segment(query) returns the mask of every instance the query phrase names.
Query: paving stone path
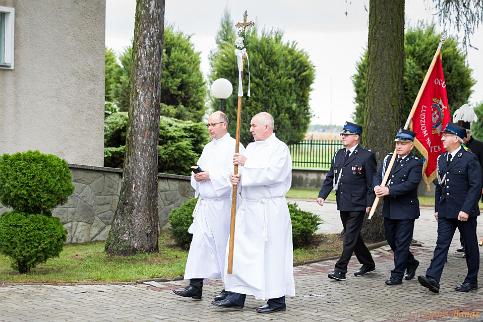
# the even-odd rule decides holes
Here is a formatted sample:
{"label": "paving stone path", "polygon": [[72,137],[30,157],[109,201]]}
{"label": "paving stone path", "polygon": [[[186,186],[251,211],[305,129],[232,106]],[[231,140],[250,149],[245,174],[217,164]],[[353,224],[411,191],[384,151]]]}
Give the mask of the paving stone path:
{"label": "paving stone path", "polygon": [[[210,304],[211,300],[222,288],[221,282],[212,281],[206,282],[202,301],[179,298],[170,291],[174,288],[185,285],[185,281],[155,282],[150,284],[102,285],[4,285],[0,286],[0,321],[263,321],[267,320],[288,321],[483,321],[483,287],[475,292],[465,293],[454,292],[453,288],[464,279],[466,271],[465,261],[455,250],[458,245],[455,238],[441,282],[441,294],[432,294],[415,280],[405,281],[402,285],[388,287],[384,283],[393,264],[392,255],[387,245],[371,251],[377,264],[376,271],[363,277],[355,277],[351,274],[360,266],[354,257],[350,262],[347,281],[342,282],[328,280],[327,273],[334,268],[335,259],[295,267],[296,297],[287,299],[287,311],[268,315],[256,314],[255,308],[265,303],[248,296],[244,310],[226,311],[215,308]],[[416,223],[415,238],[422,244],[411,248],[421,263],[417,273],[423,274],[431,259],[436,235],[436,228],[431,209],[423,209],[421,218]],[[325,208],[316,208],[316,203],[299,201],[301,208],[317,212],[325,219],[325,225],[332,226],[333,231],[341,231],[337,224],[338,216],[333,204]],[[481,222],[478,229],[479,236],[483,238],[483,230]],[[483,284],[483,274],[480,269],[479,280]]]}

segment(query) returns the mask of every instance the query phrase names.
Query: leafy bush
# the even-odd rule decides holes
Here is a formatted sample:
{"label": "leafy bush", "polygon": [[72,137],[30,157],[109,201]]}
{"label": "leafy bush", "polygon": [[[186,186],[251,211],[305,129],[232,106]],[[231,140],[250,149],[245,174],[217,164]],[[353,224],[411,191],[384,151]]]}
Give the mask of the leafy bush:
{"label": "leafy bush", "polygon": [[125,145],[128,122],[128,112],[120,112],[118,113],[113,113],[107,117],[104,122],[104,143],[105,147],[118,147],[122,145]]}
{"label": "leafy bush", "polygon": [[[182,121],[166,117],[161,117],[160,122],[158,153],[159,157],[158,164],[158,171],[166,173],[184,174],[189,175],[191,166],[196,163],[197,159],[201,153],[208,139],[206,128],[204,124],[188,121]],[[122,167],[124,160],[126,133],[128,125],[128,115],[125,111],[108,116],[105,121],[105,140],[104,165],[111,167]]]}
{"label": "leafy bush", "polygon": [[189,228],[193,221],[193,217],[192,215],[195,208],[197,202],[197,198],[192,198],[184,202],[180,207],[172,209],[169,215],[169,222],[171,226],[171,230],[174,237],[178,245],[184,248],[188,248],[190,244],[192,239],[192,235],[188,231]]}
{"label": "leafy bush", "polygon": [[43,154],[38,151],[28,151],[10,155],[6,154],[0,157],[0,202],[6,206],[10,207],[19,212],[42,214],[50,214],[52,209],[57,205],[65,203],[74,190],[71,173],[69,169],[66,161],[54,155],[48,154]]}
{"label": "leafy bush", "polygon": [[67,234],[59,219],[55,217],[39,214],[39,215],[23,213],[14,211],[3,214],[0,218],[0,252],[11,258],[12,262],[12,267],[22,273],[27,273],[39,263],[44,263],[49,258],[58,256],[62,250]]}
{"label": "leafy bush", "polygon": [[104,150],[104,166],[107,167],[119,168],[123,166],[124,159],[125,157],[125,145],[118,147],[106,147]]}
{"label": "leafy bush", "polygon": [[472,124],[471,130],[472,132],[472,136],[480,141],[483,140],[483,101],[474,105],[474,109],[476,114],[478,118],[476,122]]}
{"label": "leafy bush", "polygon": [[288,203],[292,225],[292,229],[293,241],[294,247],[298,247],[303,246],[309,244],[312,240],[314,235],[322,221],[318,216],[309,212],[301,210],[296,204]]}
{"label": "leafy bush", "polygon": [[115,103],[107,101],[105,101],[104,118],[105,118],[115,113],[117,113],[119,112],[119,108]]}
{"label": "leafy bush", "polygon": [[[322,221],[318,216],[307,211],[303,211],[295,204],[288,203],[288,206],[292,223],[292,231],[294,247],[300,247],[309,244],[313,239],[314,235]],[[172,232],[177,244],[184,248],[188,248],[192,238],[192,235],[187,232],[193,220],[192,215],[198,199],[195,198],[190,199],[179,207],[171,210],[169,217]]]}

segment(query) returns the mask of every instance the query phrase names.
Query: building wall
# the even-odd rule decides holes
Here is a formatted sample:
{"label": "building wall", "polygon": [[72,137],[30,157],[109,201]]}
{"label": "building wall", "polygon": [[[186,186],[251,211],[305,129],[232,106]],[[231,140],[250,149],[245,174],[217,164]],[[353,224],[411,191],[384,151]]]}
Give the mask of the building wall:
{"label": "building wall", "polygon": [[[78,243],[94,241],[101,241],[107,238],[119,199],[121,184],[122,171],[118,169],[87,166],[70,165],[75,191],[64,205],[59,206],[53,210],[53,215],[59,218],[68,233],[67,243]],[[158,214],[160,227],[167,225],[169,212],[189,198],[195,195],[190,183],[190,177],[178,175],[158,174]],[[0,215],[10,209],[3,207],[0,203]]]}
{"label": "building wall", "polygon": [[10,153],[28,150],[39,150],[43,152],[55,154],[71,163],[78,164],[103,166],[104,78],[105,18],[105,0],[0,0],[0,6],[15,8],[15,50],[14,54],[15,66],[13,70],[0,69],[0,153]]}

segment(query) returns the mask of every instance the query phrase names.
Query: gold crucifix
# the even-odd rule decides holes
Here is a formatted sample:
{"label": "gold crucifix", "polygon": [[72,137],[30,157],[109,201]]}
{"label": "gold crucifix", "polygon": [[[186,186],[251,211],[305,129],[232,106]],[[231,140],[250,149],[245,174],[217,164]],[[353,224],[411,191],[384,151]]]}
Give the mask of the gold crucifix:
{"label": "gold crucifix", "polygon": [[243,30],[244,33],[247,27],[251,27],[255,25],[253,21],[248,21],[248,18],[247,9],[244,13],[243,18],[243,22],[239,22],[234,25],[238,28],[242,28]]}

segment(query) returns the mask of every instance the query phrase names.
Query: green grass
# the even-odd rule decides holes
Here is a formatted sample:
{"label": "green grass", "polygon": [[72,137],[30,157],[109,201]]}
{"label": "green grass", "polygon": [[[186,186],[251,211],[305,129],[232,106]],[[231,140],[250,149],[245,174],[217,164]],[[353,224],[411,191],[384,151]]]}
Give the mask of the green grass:
{"label": "green grass", "polygon": [[[58,258],[49,259],[46,263],[40,264],[27,274],[19,274],[10,267],[10,261],[6,256],[0,255],[0,283],[47,283],[51,284],[64,283],[112,283],[133,282],[152,279],[159,280],[169,280],[183,277],[187,255],[187,251],[174,245],[169,232],[164,231],[160,238],[160,252],[153,254],[142,254],[124,257],[114,256],[107,256],[104,251],[104,243],[100,242],[80,244],[66,244],[63,251]],[[312,244],[308,246],[294,250],[294,264],[300,264],[320,260],[340,254],[341,245],[336,235],[317,235]]]}
{"label": "green grass", "polygon": [[[287,194],[287,198],[298,199],[314,200],[318,197],[319,189],[309,188],[291,188]],[[428,207],[434,207],[434,196],[418,196],[419,201],[421,206]],[[335,202],[335,193],[331,192],[328,196],[327,201]],[[478,206],[482,209],[483,205],[481,201]]]}
{"label": "green grass", "polygon": [[[287,198],[298,199],[303,199],[314,200],[318,197],[319,189],[307,188],[293,188],[291,189],[290,189],[286,196]],[[334,201],[335,203],[335,193],[331,192],[326,200],[330,201]]]}
{"label": "green grass", "polygon": [[324,234],[320,235],[315,235],[314,241],[311,245],[295,249],[294,250],[294,264],[298,265],[318,260],[332,257],[340,255],[342,248],[342,242],[338,234]]}
{"label": "green grass", "polygon": [[182,276],[187,255],[186,251],[172,245],[168,234],[164,233],[160,239],[160,252],[155,254],[141,254],[127,257],[109,256],[104,252],[104,243],[100,242],[81,244],[67,244],[59,257],[50,259],[45,264],[40,264],[28,274],[19,274],[10,267],[10,259],[0,254],[0,281],[37,283],[35,282],[59,283],[80,282],[84,283],[105,282],[129,282],[139,280],[157,278],[170,279]]}
{"label": "green grass", "polygon": [[[299,188],[291,188],[287,194],[287,198],[300,199],[315,200],[318,195],[319,189]],[[434,197],[430,196],[418,196],[419,200],[421,206],[427,206],[429,207],[434,206]],[[335,202],[335,193],[331,192],[328,197],[327,201]]]}

